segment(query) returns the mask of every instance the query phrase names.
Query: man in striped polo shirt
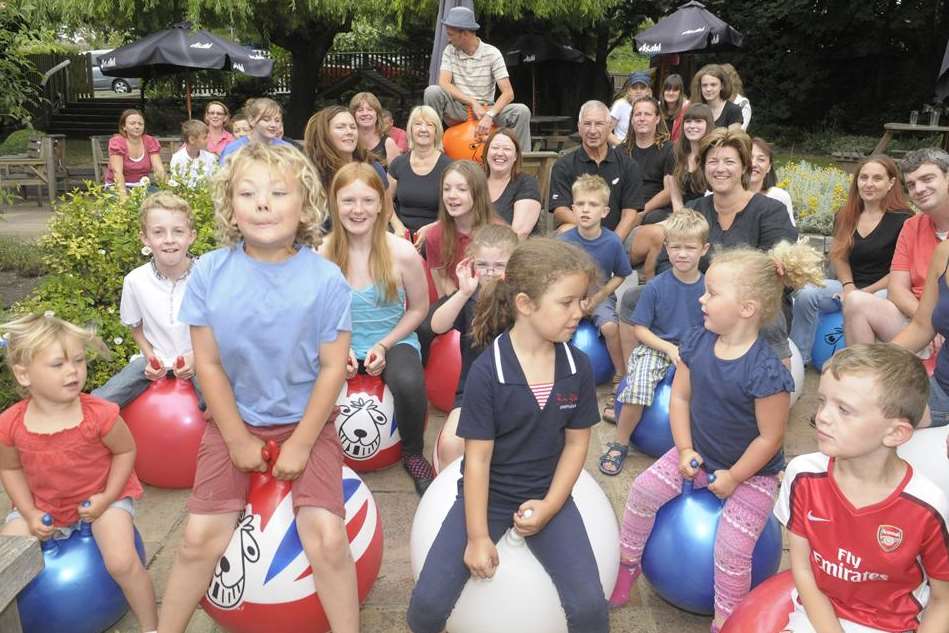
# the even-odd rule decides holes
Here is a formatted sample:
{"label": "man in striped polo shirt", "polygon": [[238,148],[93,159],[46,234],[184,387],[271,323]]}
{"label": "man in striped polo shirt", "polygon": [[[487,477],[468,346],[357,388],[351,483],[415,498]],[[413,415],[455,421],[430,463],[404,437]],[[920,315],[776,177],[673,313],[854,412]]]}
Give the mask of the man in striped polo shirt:
{"label": "man in striped polo shirt", "polygon": [[[530,122],[531,112],[525,104],[513,103],[514,93],[502,53],[495,47],[482,41],[475,33],[480,28],[471,9],[464,7],[451,8],[443,21],[449,42],[443,53],[438,84],[426,87],[423,103],[435,109],[448,126],[466,121],[469,106],[479,121],[479,132],[486,137],[493,125],[512,128],[517,136],[521,152],[531,151]],[[495,100],[496,89],[500,89],[500,96]]]}

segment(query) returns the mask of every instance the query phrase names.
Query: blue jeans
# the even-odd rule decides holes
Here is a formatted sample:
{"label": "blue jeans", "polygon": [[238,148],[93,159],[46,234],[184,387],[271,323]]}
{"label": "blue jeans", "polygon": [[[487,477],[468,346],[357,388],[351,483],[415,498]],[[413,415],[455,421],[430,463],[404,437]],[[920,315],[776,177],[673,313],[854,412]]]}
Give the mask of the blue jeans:
{"label": "blue jeans", "polygon": [[841,303],[833,297],[842,293],[842,286],[840,282],[832,279],[827,279],[824,287],[819,287],[809,284],[796,293],[793,303],[793,317],[790,338],[800,350],[804,363],[808,364],[811,360],[811,352],[816,334],[817,327],[821,314],[833,312],[841,309]]}
{"label": "blue jeans", "polygon": [[935,427],[946,426],[949,422],[949,394],[946,393],[939,384],[935,376],[929,378],[930,391],[928,404],[930,409],[931,427]]}
{"label": "blue jeans", "polygon": [[[147,378],[144,373],[147,361],[144,356],[138,356],[129,362],[120,372],[113,376],[103,385],[92,391],[91,394],[117,404],[120,408],[125,406],[145,391],[152,381]],[[200,408],[204,410],[206,405],[198,383],[196,374],[191,380],[198,398]]]}

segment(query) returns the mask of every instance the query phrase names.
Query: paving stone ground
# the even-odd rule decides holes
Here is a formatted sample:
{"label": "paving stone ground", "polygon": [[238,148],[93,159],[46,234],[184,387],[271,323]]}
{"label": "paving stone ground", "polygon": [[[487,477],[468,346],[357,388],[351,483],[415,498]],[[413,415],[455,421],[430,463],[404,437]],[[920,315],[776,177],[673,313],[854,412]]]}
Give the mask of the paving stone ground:
{"label": "paving stone ground", "polygon": [[[409,560],[408,536],[418,499],[408,475],[398,465],[381,472],[365,474],[363,478],[374,495],[380,512],[385,541],[382,567],[379,576],[362,609],[361,630],[369,633],[409,633],[405,621],[405,611],[413,584]],[[154,580],[159,601],[163,594],[185,519],[184,504],[189,492],[162,490],[146,486],[144,498],[137,504],[136,524],[146,545],[148,569]],[[615,633],[707,633],[711,618],[688,614],[666,603],[651,590],[646,580],[640,579],[628,607],[610,612],[611,630]],[[596,466],[598,457],[612,438],[613,425],[601,423],[594,427],[586,467],[596,478],[613,504],[617,517],[621,517],[626,496],[633,478],[651,464],[652,459],[632,450],[622,474],[612,478],[601,475]],[[806,375],[804,394],[792,410],[784,447],[788,458],[816,450],[816,441],[808,421],[816,409],[817,373],[809,369]],[[4,213],[7,222],[0,224],[0,233],[32,236],[44,230],[48,209],[18,207],[15,213]],[[188,629],[189,633],[209,633],[221,631],[200,609],[194,616]],[[432,408],[426,435],[426,451],[430,452],[445,415]],[[137,633],[139,629],[129,614],[112,629],[122,633]],[[0,492],[0,511],[5,513],[9,505],[8,499]],[[599,393],[602,403],[607,395],[607,387],[601,387]],[[787,551],[781,568],[787,567]]]}

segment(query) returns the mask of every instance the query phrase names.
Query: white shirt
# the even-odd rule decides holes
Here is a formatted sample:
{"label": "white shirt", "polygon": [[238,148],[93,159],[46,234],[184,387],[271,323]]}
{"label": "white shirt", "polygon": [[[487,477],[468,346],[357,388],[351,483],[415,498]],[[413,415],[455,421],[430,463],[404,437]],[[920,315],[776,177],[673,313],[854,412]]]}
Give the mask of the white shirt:
{"label": "white shirt", "polygon": [[789,214],[792,226],[796,227],[796,223],[793,211],[793,206],[790,194],[785,190],[777,186],[773,186],[763,194],[768,197],[777,200],[784,204]]}
{"label": "white shirt", "polygon": [[179,150],[174,153],[170,162],[170,184],[175,185],[177,179],[187,186],[193,188],[199,181],[208,177],[217,169],[220,160],[218,156],[205,150],[200,150],[198,158],[191,158],[187,152],[186,146],[182,146]]}
{"label": "white shirt", "polygon": [[162,276],[151,261],[127,273],[124,279],[120,308],[120,318],[123,324],[131,328],[141,325],[146,339],[153,347],[155,354],[166,368],[173,367],[177,356],[192,352],[189,325],[179,322],[177,316],[183,299],[190,270],[177,280],[171,280]]}
{"label": "white shirt", "polygon": [[626,98],[620,98],[615,101],[610,111],[611,118],[615,121],[613,133],[620,143],[624,141],[628,131],[632,109],[631,103]]}

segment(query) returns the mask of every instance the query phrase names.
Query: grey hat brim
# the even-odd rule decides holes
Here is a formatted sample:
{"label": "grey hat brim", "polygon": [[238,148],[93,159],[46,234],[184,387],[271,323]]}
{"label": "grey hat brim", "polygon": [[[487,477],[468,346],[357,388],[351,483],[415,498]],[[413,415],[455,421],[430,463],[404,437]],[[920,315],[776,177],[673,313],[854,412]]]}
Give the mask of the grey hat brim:
{"label": "grey hat brim", "polygon": [[456,22],[448,18],[444,18],[441,22],[443,26],[472,31],[478,31],[481,27],[477,22],[473,21]]}

